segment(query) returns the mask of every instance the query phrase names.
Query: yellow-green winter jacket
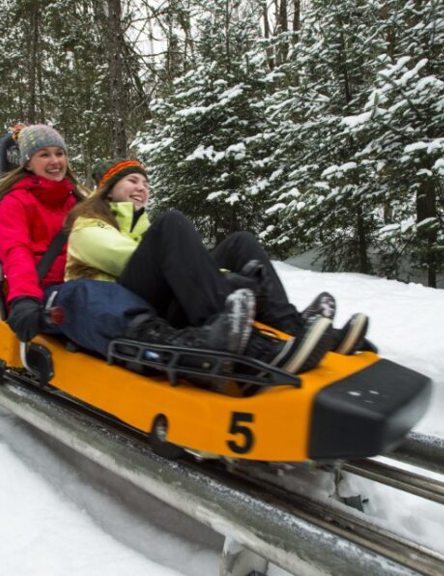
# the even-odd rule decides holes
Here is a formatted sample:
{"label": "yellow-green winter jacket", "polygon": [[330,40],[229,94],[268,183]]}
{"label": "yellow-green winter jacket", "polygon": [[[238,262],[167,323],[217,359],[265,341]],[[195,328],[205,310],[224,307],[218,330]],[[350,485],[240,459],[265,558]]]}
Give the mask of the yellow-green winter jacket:
{"label": "yellow-green winter jacket", "polygon": [[119,226],[119,230],[104,221],[97,218],[77,217],[68,239],[67,262],[65,272],[65,281],[81,278],[88,278],[96,280],[114,281],[118,278],[149,226],[148,215],[144,212],[131,230],[134,211],[132,202],[111,202],[110,206]]}

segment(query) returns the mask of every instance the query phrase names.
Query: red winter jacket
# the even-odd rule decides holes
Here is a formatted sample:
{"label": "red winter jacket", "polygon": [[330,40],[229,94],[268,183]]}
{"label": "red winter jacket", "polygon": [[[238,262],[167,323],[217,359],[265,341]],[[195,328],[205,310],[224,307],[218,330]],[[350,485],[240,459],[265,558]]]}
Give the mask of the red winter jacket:
{"label": "red winter jacket", "polygon": [[42,287],[63,282],[66,259],[66,245],[57,257],[40,284],[38,279],[36,266],[55,236],[61,229],[67,214],[76,202],[73,192],[74,186],[69,180],[55,181],[33,175],[29,175],[17,182],[0,202],[0,259],[7,282],[8,290],[7,299],[8,303],[16,297],[29,296],[42,299],[43,294]]}

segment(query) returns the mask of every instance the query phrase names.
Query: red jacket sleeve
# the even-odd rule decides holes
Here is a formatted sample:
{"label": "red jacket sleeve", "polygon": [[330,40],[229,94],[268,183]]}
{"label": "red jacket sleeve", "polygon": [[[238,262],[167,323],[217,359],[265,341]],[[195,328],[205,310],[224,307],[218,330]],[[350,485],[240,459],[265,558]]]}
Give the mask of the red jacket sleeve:
{"label": "red jacket sleeve", "polygon": [[7,298],[8,302],[17,297],[30,296],[42,300],[43,292],[39,284],[34,253],[30,236],[30,224],[25,207],[20,200],[9,194],[0,201],[0,257],[3,267],[3,271],[7,281],[8,291]]}

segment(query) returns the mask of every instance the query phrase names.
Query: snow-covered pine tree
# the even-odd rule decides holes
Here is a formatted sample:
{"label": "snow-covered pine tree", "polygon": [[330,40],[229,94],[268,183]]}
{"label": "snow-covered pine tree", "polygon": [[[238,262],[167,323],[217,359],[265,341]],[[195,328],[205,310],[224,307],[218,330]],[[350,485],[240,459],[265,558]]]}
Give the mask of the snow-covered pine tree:
{"label": "snow-covered pine tree", "polygon": [[279,87],[268,101],[267,115],[275,125],[270,127],[275,134],[276,145],[273,160],[277,170],[274,174],[275,190],[270,196],[269,214],[280,217],[279,227],[267,226],[262,235],[271,242],[291,249],[318,246],[326,259],[326,266],[331,269],[350,269],[368,272],[371,268],[368,252],[371,244],[375,217],[369,206],[371,179],[367,179],[362,167],[358,170],[353,155],[360,145],[354,137],[347,133],[341,123],[342,118],[361,108],[366,90],[373,80],[376,56],[384,50],[385,42],[377,33],[378,3],[359,0],[348,0],[338,3],[332,3],[326,0],[314,0],[303,19],[301,30],[286,62],[274,73],[279,79]]}
{"label": "snow-covered pine tree", "polygon": [[40,12],[47,40],[41,59],[42,75],[46,92],[42,121],[52,121],[63,133],[70,148],[70,160],[79,175],[84,175],[91,184],[90,169],[98,157],[111,153],[112,133],[110,108],[108,100],[107,68],[103,58],[103,39],[97,25],[94,3],[89,0],[56,0],[46,4]]}
{"label": "snow-covered pine tree", "polygon": [[0,97],[1,101],[0,114],[0,123],[6,128],[20,119],[37,117],[42,105],[36,94],[41,94],[41,86],[37,89],[37,75],[41,41],[40,24],[38,17],[39,3],[32,4],[29,0],[19,0],[12,2],[1,0],[0,5],[1,20],[0,49]]}
{"label": "snow-covered pine tree", "polygon": [[195,42],[195,68],[175,81],[171,95],[154,102],[152,106],[153,119],[139,136],[135,145],[151,170],[152,183],[158,209],[173,207],[181,210],[194,220],[209,241],[218,241],[232,231],[241,229],[258,230],[262,218],[261,165],[258,155],[264,124],[261,93],[267,85],[262,81],[264,57],[258,57],[252,52],[258,33],[248,6],[241,7],[238,2],[215,0],[206,5],[207,10],[198,23],[198,35]]}
{"label": "snow-covered pine tree", "polygon": [[[91,166],[98,158],[109,157],[118,151],[112,145],[112,131],[117,113],[112,116],[109,64],[104,56],[108,53],[105,47],[105,34],[109,28],[103,4],[89,0],[53,0],[46,2],[39,0],[1,0],[0,5],[2,20],[2,33],[0,37],[0,94],[2,105],[0,109],[0,124],[3,130],[19,121],[33,122],[50,122],[62,131],[70,147],[70,158],[79,175],[89,176]],[[124,57],[124,67],[119,88],[126,96],[124,104],[129,132],[134,134],[141,123],[141,118],[146,112],[146,106],[141,103],[139,70],[141,59],[135,55],[127,36],[119,47]],[[126,30],[133,18],[128,8],[122,16],[122,28]]]}
{"label": "snow-covered pine tree", "polygon": [[385,30],[389,39],[389,49],[379,63],[380,68],[362,113],[345,120],[351,134],[360,138],[365,146],[356,156],[361,165],[371,163],[374,167],[375,182],[380,205],[380,212],[384,217],[379,229],[379,252],[383,273],[395,276],[402,256],[427,272],[429,286],[436,286],[436,274],[444,266],[444,139],[442,129],[444,122],[444,15],[441,2],[433,0],[418,1],[410,0],[406,2],[393,1],[384,3]]}

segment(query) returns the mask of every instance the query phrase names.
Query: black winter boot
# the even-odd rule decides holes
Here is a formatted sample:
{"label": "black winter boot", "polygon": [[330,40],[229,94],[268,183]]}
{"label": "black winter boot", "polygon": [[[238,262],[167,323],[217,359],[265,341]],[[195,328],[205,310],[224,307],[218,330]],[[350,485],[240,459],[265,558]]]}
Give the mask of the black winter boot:
{"label": "black winter boot", "polygon": [[333,345],[332,350],[340,354],[351,355],[359,351],[368,350],[376,351],[375,347],[369,348],[370,343],[365,338],[368,328],[369,320],[368,316],[362,313],[354,313],[343,327],[342,329],[333,329]]}
{"label": "black winter boot", "polygon": [[268,332],[264,329],[258,329],[254,327],[250,340],[245,351],[245,355],[285,370],[290,373],[297,374],[310,370],[316,367],[331,347],[331,320],[323,317],[314,319],[313,323],[307,323],[304,328],[301,328],[297,336],[291,337],[287,340],[283,340],[275,335],[272,331]]}
{"label": "black winter boot", "polygon": [[153,318],[145,315],[134,318],[127,330],[126,337],[138,341],[146,343],[224,351],[238,354],[242,354],[250,337],[255,310],[255,299],[251,290],[245,289],[239,289],[229,295],[226,300],[224,311],[203,326],[178,329],[174,328],[165,320],[161,318]]}

